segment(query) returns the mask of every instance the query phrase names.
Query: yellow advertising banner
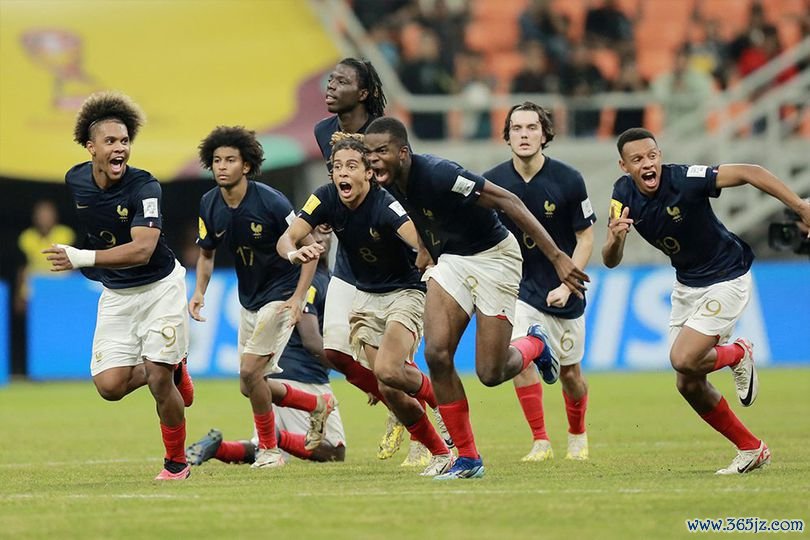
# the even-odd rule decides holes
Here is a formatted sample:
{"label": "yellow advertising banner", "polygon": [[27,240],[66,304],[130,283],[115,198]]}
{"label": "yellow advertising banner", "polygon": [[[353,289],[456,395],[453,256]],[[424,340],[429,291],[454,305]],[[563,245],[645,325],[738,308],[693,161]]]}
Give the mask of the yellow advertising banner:
{"label": "yellow advertising banner", "polygon": [[[271,133],[275,126],[289,125],[301,108],[299,87],[336,62],[337,51],[305,0],[0,0],[0,176],[31,180],[60,181],[68,167],[90,158],[84,149],[72,141],[73,124],[78,107],[92,91],[115,89],[131,96],[143,109],[148,120],[133,145],[131,163],[165,181],[194,172],[198,142],[216,125],[243,125],[260,133]],[[322,101],[314,105],[322,117],[328,115]]]}

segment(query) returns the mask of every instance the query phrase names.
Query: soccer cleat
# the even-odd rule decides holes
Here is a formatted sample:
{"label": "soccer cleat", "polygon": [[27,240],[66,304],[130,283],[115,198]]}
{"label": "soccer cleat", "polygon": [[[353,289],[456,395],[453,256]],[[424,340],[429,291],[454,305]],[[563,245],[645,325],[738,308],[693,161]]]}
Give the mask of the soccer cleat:
{"label": "soccer cleat", "polygon": [[272,448],[270,449],[257,449],[254,463],[251,466],[251,468],[278,468],[285,465],[284,457],[279,448]]}
{"label": "soccer cleat", "polygon": [[427,467],[420,473],[420,476],[433,477],[446,472],[451,468],[453,462],[453,458],[452,454],[445,454],[441,455],[432,455]]}
{"label": "soccer cleat", "polygon": [[164,469],[153,479],[158,481],[167,480],[184,480],[188,478],[191,473],[191,469],[190,464],[187,463],[179,472],[175,473],[170,472],[164,465]]}
{"label": "soccer cleat", "polygon": [[716,471],[716,475],[731,475],[744,474],[766,466],[770,463],[771,455],[769,448],[762,440],[760,446],[752,450],[738,450],[737,454],[728,467]]}
{"label": "soccer cleat", "polygon": [[397,419],[393,412],[389,411],[386,426],[386,431],[379,445],[379,449],[377,455],[378,459],[383,460],[391,458],[399,449],[402,443],[404,437],[405,429],[404,425]]}
{"label": "soccer cleat", "polygon": [[733,342],[743,348],[744,354],[739,363],[731,368],[733,372],[737,395],[742,406],[747,407],[753,404],[758,394],[758,378],[756,369],[754,364],[753,347],[753,343],[745,338],[739,338]]}
{"label": "soccer cleat", "polygon": [[195,443],[186,448],[185,452],[186,458],[189,464],[195,466],[199,466],[204,462],[209,460],[215,456],[223,440],[222,432],[212,427],[205,436]]}
{"label": "soccer cleat", "polygon": [[435,422],[444,441],[447,447],[452,450],[455,446],[454,442],[445,424],[438,408],[431,409],[433,414]]}
{"label": "soccer cleat", "polygon": [[315,410],[310,413],[310,427],[305,437],[305,449],[311,451],[317,448],[323,442],[328,417],[334,411],[338,404],[337,400],[332,394],[324,394],[318,397],[318,404]]}
{"label": "soccer cleat", "polygon": [[433,477],[434,480],[447,480],[480,478],[484,476],[484,466],[481,458],[474,459],[467,457],[458,457],[450,469],[446,472]]}
{"label": "soccer cleat", "polygon": [[185,407],[189,407],[193,404],[194,396],[194,385],[187,367],[187,358],[185,358],[176,366],[174,373],[174,382],[183,400]]}
{"label": "soccer cleat", "polygon": [[560,370],[560,364],[553,351],[545,329],[541,324],[535,323],[528,328],[527,335],[540,339],[544,344],[543,352],[534,361],[540,372],[545,383],[548,384],[553,384],[558,381]]}
{"label": "soccer cleat", "polygon": [[589,458],[588,442],[587,433],[577,434],[568,433],[568,451],[564,459],[581,461],[588,460]]}
{"label": "soccer cleat", "polygon": [[537,462],[551,460],[554,456],[550,441],[545,439],[537,439],[539,440],[534,440],[533,445],[529,453],[520,460],[524,462]]}
{"label": "soccer cleat", "polygon": [[415,440],[411,440],[408,454],[405,459],[400,465],[402,467],[427,467],[431,460],[431,453],[423,444]]}

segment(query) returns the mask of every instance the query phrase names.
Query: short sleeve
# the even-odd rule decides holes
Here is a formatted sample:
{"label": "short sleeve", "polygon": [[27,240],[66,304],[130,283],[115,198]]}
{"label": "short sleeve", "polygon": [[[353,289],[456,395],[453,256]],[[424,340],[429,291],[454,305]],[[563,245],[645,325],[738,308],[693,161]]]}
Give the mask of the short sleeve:
{"label": "short sleeve", "polygon": [[333,210],[332,212],[334,197],[334,188],[333,184],[325,184],[317,189],[309,197],[297,215],[309,224],[313,228],[322,223],[331,223],[333,216]]}
{"label": "short sleeve", "polygon": [[597,218],[588,195],[584,180],[581,175],[577,174],[572,183],[572,226],[575,231],[580,231],[586,229],[594,224],[597,220]]}
{"label": "short sleeve", "polygon": [[212,217],[208,211],[206,210],[208,205],[205,204],[205,198],[202,198],[200,205],[200,210],[198,218],[198,233],[196,242],[202,249],[213,250],[217,247],[219,240],[212,226]]}
{"label": "short sleeve", "polygon": [[160,185],[156,180],[152,180],[145,183],[136,194],[132,202],[135,213],[131,221],[131,227],[141,226],[162,229],[162,215],[161,211],[162,191]]}
{"label": "short sleeve", "polygon": [[716,186],[716,182],[718,167],[714,166],[696,165],[684,166],[678,166],[678,173],[684,175],[684,181],[683,190],[687,197],[694,199],[711,197],[715,198],[720,196],[720,190]]}
{"label": "short sleeve", "polygon": [[381,191],[384,194],[382,203],[383,209],[380,217],[381,221],[381,225],[389,226],[392,230],[396,231],[406,222],[410,220],[409,216],[399,201],[398,201],[386,191]]}
{"label": "short sleeve", "polygon": [[478,199],[486,182],[485,178],[477,174],[471,172],[465,169],[456,163],[449,161],[442,161],[435,168],[431,177],[438,190],[444,192],[449,192],[461,199],[466,204],[474,204]]}
{"label": "short sleeve", "polygon": [[622,185],[622,179],[619,179],[614,185],[611,197],[609,212],[609,217],[612,219],[617,219],[621,216],[623,209],[627,204],[628,195]]}

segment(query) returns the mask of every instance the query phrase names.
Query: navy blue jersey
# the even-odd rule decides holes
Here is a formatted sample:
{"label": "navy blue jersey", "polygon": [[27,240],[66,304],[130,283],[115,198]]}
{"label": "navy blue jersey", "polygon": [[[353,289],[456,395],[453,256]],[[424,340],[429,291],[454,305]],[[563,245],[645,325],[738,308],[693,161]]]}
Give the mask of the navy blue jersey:
{"label": "navy blue jersey", "polygon": [[610,210],[612,218],[619,216],[624,207],[629,207],[629,217],[634,220],[634,227],[644,239],[667,255],[676,271],[676,277],[679,282],[690,287],[702,287],[733,279],[744,274],[750,269],[754,256],[749,246],[726,228],[716,217],[707,198],[719,196],[721,190],[716,187],[717,167],[664,164],[662,168],[659,188],[653,196],[648,198],[640,193],[629,174],[622,177],[614,184]]}
{"label": "navy blue jersey", "polygon": [[[268,378],[286,379],[309,384],[325,384],[329,382],[328,369],[316,358],[311,355],[305,348],[297,328],[294,329],[289,340],[279,359],[279,364],[284,372],[268,376]],[[307,301],[303,313],[317,316],[319,328],[322,332],[325,300],[331,272],[319,265],[313,278],[312,284],[307,294]]]}
{"label": "navy blue jersey", "polygon": [[[161,198],[162,194],[160,184],[149,172],[128,166],[120,180],[106,189],[99,188],[92,176],[92,162],[86,162],[75,166],[66,173],[65,180],[72,193],[84,238],[79,247],[92,250],[103,250],[131,242],[131,227],[162,228]],[[90,280],[100,281],[105,287],[112,289],[122,289],[153,283],[169,275],[175,267],[175,257],[161,232],[158,242],[147,264],[123,269],[114,269],[90,267],[80,270]]]}
{"label": "navy blue jersey", "polygon": [[441,254],[473,255],[491,248],[506,238],[509,232],[500,222],[495,211],[476,204],[484,185],[484,178],[466,170],[457,163],[431,155],[413,154],[406,189],[404,195],[394,183],[386,188],[404,207],[412,219],[425,246],[436,262]]}
{"label": "navy blue jersey", "polygon": [[[326,118],[318,122],[314,128],[314,134],[318,145],[320,149],[331,177],[332,164],[330,159],[332,150],[331,141],[332,135],[337,132],[342,131],[339,124],[338,116],[334,115]],[[355,279],[346,253],[341,243],[338,243],[334,271],[335,276],[353,285],[355,284]],[[366,122],[357,133],[365,133],[368,125],[376,118],[369,116]]]}
{"label": "navy blue jersey", "polygon": [[[528,183],[516,170],[511,159],[484,173],[485,178],[518,196],[532,213],[545,228],[560,250],[571,257],[577,244],[576,233],[593,225],[596,221],[581,173],[561,161],[546,157],[542,167]],[[552,264],[536,245],[533,239],[525,233],[507,216],[501,213],[499,218],[519,240],[524,261],[519,297],[524,302],[543,312],[566,319],[578,318],[584,313],[585,301],[572,294],[564,307],[549,306],[546,300],[549,292],[560,286],[561,282]]]}
{"label": "navy blue jersey", "polygon": [[330,183],[319,188],[313,193],[298,215],[313,227],[323,223],[330,224],[344,247],[355,278],[357,290],[373,293],[383,293],[401,289],[414,289],[425,290],[425,285],[421,282],[419,273],[415,266],[416,252],[397,235],[397,230],[410,219],[401,205],[385,190],[374,186],[360,205],[352,211],[341,202],[335,185]]}
{"label": "navy blue jersey", "polygon": [[300,267],[279,256],[276,250],[276,244],[279,238],[286,230],[295,213],[288,199],[279,191],[260,183],[249,181],[246,193],[238,207],[230,208],[225,202],[218,186],[205,193],[200,202],[199,231],[196,242],[202,249],[213,250],[223,243],[234,258],[238,281],[239,299],[242,306],[251,311],[256,311],[271,301],[286,301],[294,293],[300,274]]}

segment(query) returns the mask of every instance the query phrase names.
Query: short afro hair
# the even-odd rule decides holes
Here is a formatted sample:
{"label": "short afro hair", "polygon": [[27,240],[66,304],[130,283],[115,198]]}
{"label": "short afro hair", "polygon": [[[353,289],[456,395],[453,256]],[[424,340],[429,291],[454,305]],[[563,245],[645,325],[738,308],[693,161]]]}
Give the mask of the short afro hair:
{"label": "short afro hair", "polygon": [[657,141],[653,133],[646,129],[638,127],[630,128],[621,133],[617,141],[617,149],[620,156],[622,156],[624,146],[628,143],[649,138],[657,145]]}
{"label": "short afro hair", "polygon": [[126,127],[130,141],[134,141],[139,129],[145,122],[145,116],[139,106],[127,96],[119,92],[109,91],[92,93],[83,103],[77,115],[74,131],[74,141],[84,147],[92,138],[92,129],[98,123],[107,120],[112,120],[120,122]]}
{"label": "short afro hair", "polygon": [[388,134],[392,140],[401,146],[409,146],[408,134],[405,125],[399,120],[392,117],[384,116],[373,120],[366,130],[366,135],[377,134]]}
{"label": "short afro hair", "polygon": [[242,160],[250,166],[250,170],[247,175],[250,178],[258,176],[261,170],[261,166],[264,161],[264,149],[257,139],[255,131],[249,130],[242,126],[218,126],[201,142],[198,148],[200,161],[206,169],[211,170],[213,162],[213,155],[216,149],[222,147],[231,147],[239,150]]}

